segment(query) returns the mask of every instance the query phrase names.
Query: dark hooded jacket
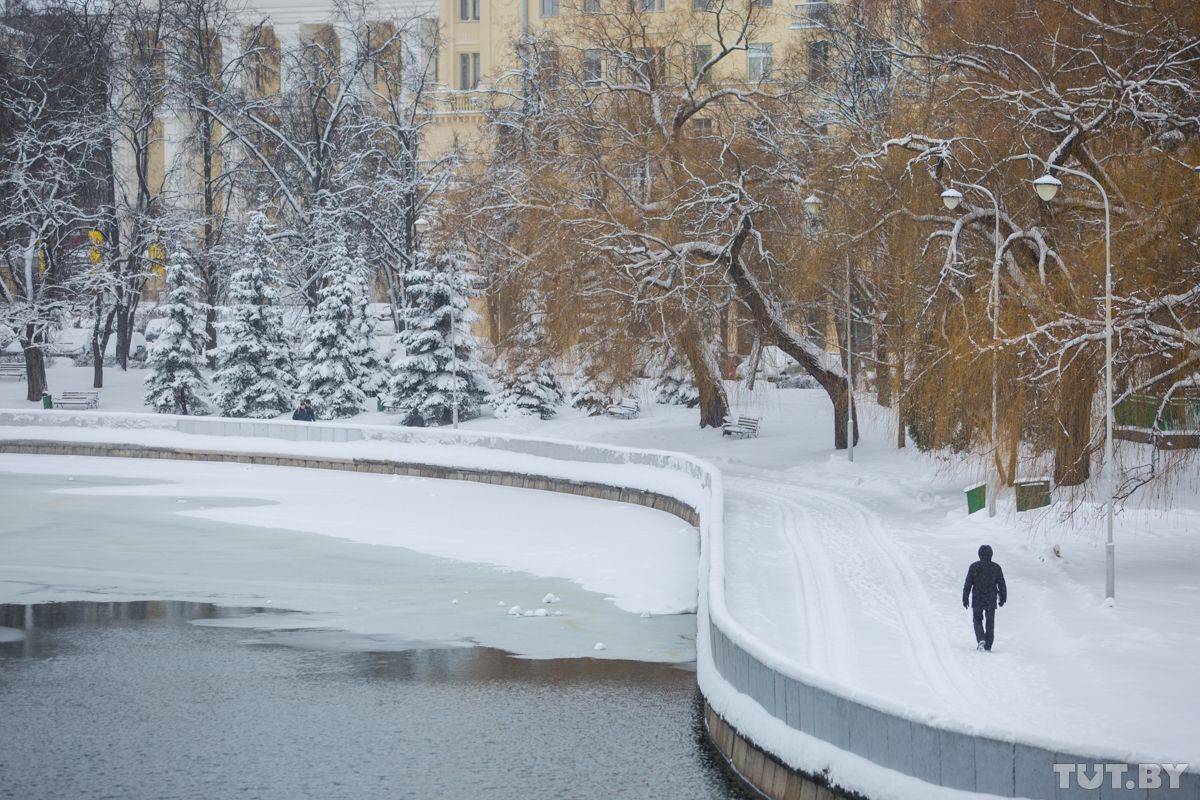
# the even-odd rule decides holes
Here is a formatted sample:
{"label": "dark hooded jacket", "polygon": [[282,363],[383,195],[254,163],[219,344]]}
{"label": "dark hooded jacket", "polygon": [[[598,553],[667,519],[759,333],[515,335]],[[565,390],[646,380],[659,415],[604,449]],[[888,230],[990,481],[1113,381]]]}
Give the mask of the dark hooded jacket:
{"label": "dark hooded jacket", "polygon": [[982,545],[978,552],[980,560],[973,563],[969,568],[963,588],[963,604],[967,605],[969,601],[974,608],[995,609],[998,601],[1001,606],[1007,601],[1007,590],[1001,566],[992,561],[993,550],[989,545]]}

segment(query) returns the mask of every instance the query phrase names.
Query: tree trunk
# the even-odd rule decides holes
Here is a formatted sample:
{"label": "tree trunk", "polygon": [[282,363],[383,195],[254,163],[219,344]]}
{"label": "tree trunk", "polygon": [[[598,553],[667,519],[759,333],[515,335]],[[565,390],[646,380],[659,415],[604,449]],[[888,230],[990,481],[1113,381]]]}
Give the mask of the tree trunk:
{"label": "tree trunk", "polygon": [[905,399],[906,386],[905,381],[905,362],[904,351],[902,347],[899,351],[894,354],[895,362],[895,391],[897,414],[897,449],[906,448]]}
{"label": "tree trunk", "polygon": [[25,336],[21,341],[24,354],[26,370],[27,400],[31,402],[40,401],[47,388],[44,354],[41,348],[41,339],[45,336],[32,325],[26,325]]}
{"label": "tree trunk", "polygon": [[[771,301],[756,279],[740,260],[740,251],[751,230],[751,219],[746,216],[730,247],[727,264],[728,273],[740,298],[758,323],[765,344],[773,344],[797,361],[805,371],[819,383],[829,396],[834,406],[834,449],[848,448],[847,415],[849,406],[845,372],[840,369],[829,369],[822,366],[818,349],[788,326],[782,316],[773,312]],[[859,428],[855,410],[855,444],[859,438]]]}
{"label": "tree trunk", "polygon": [[1064,371],[1058,387],[1057,408],[1055,430],[1055,450],[1054,479],[1056,484],[1062,486],[1073,486],[1083,484],[1090,476],[1090,464],[1092,451],[1091,434],[1091,409],[1098,383],[1098,377],[1090,359],[1077,358]]}
{"label": "tree trunk", "polygon": [[874,368],[876,397],[877,402],[881,407],[888,408],[892,403],[892,381],[891,366],[889,362],[889,354],[884,335],[878,330],[875,335],[875,353],[876,363]]}
{"label": "tree trunk", "polygon": [[721,379],[720,365],[711,342],[701,334],[694,321],[689,321],[682,332],[681,348],[691,368],[699,394],[700,427],[721,427],[729,411],[728,400]]}
{"label": "tree trunk", "polygon": [[762,339],[761,335],[756,333],[752,345],[750,354],[747,361],[748,367],[747,389],[752,392],[755,386],[757,374],[761,360],[762,352]]}

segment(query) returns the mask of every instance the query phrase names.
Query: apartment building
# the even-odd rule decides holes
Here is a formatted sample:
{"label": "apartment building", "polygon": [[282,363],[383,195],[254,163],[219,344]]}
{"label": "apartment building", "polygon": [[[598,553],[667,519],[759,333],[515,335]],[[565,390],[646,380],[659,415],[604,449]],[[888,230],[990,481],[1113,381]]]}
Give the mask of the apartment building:
{"label": "apartment building", "polygon": [[723,60],[706,78],[716,82],[741,83],[769,82],[775,65],[785,58],[803,58],[813,79],[820,79],[831,53],[825,30],[831,14],[828,0],[739,0],[750,4],[739,8],[714,0],[437,0],[441,37],[436,62],[436,91],[430,93],[427,105],[429,116],[425,136],[427,153],[438,156],[477,134],[489,104],[496,102],[495,90],[515,91],[514,76],[521,68],[520,43],[550,39],[559,46],[564,67],[569,60],[575,70],[593,71],[598,79],[611,65],[603,63],[606,55],[587,38],[596,28],[592,21],[633,11],[638,15],[652,49],[656,39],[670,46],[663,59],[675,63],[704,64],[718,46],[718,24],[728,25],[731,18],[753,14],[753,28],[746,48]]}

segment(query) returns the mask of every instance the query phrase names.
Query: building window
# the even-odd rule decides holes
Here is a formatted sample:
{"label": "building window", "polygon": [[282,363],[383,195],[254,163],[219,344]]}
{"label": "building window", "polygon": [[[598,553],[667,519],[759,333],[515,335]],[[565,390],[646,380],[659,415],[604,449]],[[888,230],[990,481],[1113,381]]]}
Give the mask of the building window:
{"label": "building window", "polygon": [[824,83],[829,77],[829,55],[830,45],[828,41],[821,40],[809,42],[807,46],[808,62],[808,80],[813,83]]}
{"label": "building window", "polygon": [[711,68],[705,69],[705,65],[713,58],[713,50],[711,45],[705,44],[694,46],[693,67],[693,75],[700,75],[700,83],[707,83],[711,82]]}
{"label": "building window", "polygon": [[791,26],[795,28],[810,28],[827,27],[829,20],[829,5],[827,0],[810,0],[806,2],[801,2],[794,5],[796,21]]}
{"label": "building window", "polygon": [[581,67],[581,76],[585,86],[599,84],[602,79],[602,52],[598,49],[588,49],[583,51]]}
{"label": "building window", "polygon": [[583,0],[582,7],[583,14],[597,14],[601,12],[600,0]]}
{"label": "building window", "polygon": [[752,0],[751,5],[757,7],[773,7],[773,0]]}
{"label": "building window", "polygon": [[480,6],[481,0],[459,0],[459,19],[462,21],[478,21],[480,18]]}
{"label": "building window", "polygon": [[695,127],[695,132],[697,136],[710,136],[713,132],[713,119],[705,117],[694,117],[693,120]]}
{"label": "building window", "polygon": [[867,79],[890,80],[891,72],[891,51],[889,45],[885,42],[876,40],[869,48],[865,66]]}
{"label": "building window", "polygon": [[541,0],[541,17],[557,17],[559,14],[560,0]]}
{"label": "building window", "polygon": [[751,81],[766,81],[771,79],[773,63],[773,43],[749,43],[748,48],[748,76]]}
{"label": "building window", "polygon": [[692,0],[692,9],[695,11],[711,11],[713,7],[713,0]]}
{"label": "building window", "polygon": [[459,88],[463,90],[472,90],[477,88],[480,80],[480,53],[461,53],[459,61]]}
{"label": "building window", "polygon": [[640,11],[649,12],[657,11],[661,12],[665,10],[665,0],[636,0],[636,6]]}

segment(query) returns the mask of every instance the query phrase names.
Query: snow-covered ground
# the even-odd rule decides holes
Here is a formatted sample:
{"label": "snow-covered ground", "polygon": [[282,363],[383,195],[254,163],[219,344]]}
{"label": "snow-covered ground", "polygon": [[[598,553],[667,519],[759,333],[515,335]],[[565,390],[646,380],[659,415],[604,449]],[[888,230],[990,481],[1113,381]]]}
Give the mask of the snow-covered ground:
{"label": "snow-covered ground", "polygon": [[[636,420],[589,418],[565,409],[556,420],[486,418],[463,424],[468,429],[502,431],[695,453],[721,466],[726,480],[727,593],[730,610],[741,623],[785,658],[838,682],[849,694],[908,705],[916,717],[1042,741],[1163,760],[1200,762],[1200,744],[1193,732],[1200,705],[1193,678],[1200,673],[1200,572],[1200,502],[1194,475],[1178,486],[1169,508],[1150,500],[1117,515],[1118,601],[1112,608],[1103,603],[1104,563],[1100,509],[1085,499],[1062,499],[1049,509],[1017,515],[1009,495],[1001,496],[999,516],[967,515],[961,488],[980,477],[937,458],[895,449],[890,422],[882,415],[864,420],[864,434],[853,464],[831,449],[831,409],[820,391],[780,390],[764,383],[752,395],[731,386],[734,411],[763,415],[763,431],[759,439],[734,441],[697,428],[695,411],[643,402],[643,414]],[[997,615],[997,645],[990,655],[975,651],[970,616],[960,605],[962,579],[980,544],[991,544],[1007,576],[1010,601]],[[102,409],[140,410],[139,375],[110,371]],[[55,391],[87,387],[90,372],[55,366],[50,376]],[[0,385],[0,406],[24,408],[23,386]],[[394,424],[394,417],[367,411],[355,421]],[[1072,524],[1059,520],[1070,502],[1078,505]],[[579,562],[568,558],[560,567],[574,571]]]}

